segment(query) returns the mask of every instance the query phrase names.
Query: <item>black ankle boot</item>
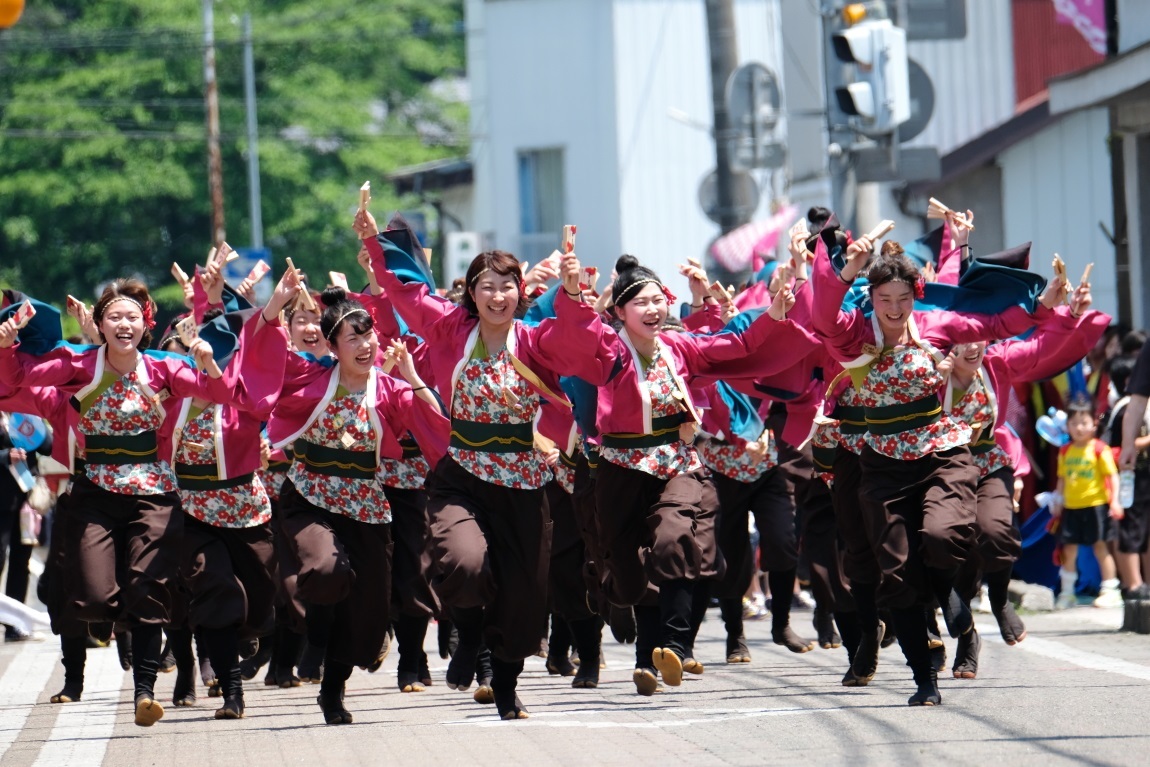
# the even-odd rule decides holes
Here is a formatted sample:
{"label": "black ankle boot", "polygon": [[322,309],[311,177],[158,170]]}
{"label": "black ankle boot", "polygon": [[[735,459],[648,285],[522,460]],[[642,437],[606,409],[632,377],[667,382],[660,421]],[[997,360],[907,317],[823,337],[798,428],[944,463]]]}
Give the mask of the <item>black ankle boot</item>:
{"label": "black ankle boot", "polygon": [[751,663],[751,655],[747,646],[744,632],[742,599],[738,597],[720,599],[720,612],[726,632],[726,663],[731,664]]}
{"label": "black ankle boot", "polygon": [[49,699],[51,703],[69,703],[81,700],[84,684],[84,673],[86,661],[86,637],[69,637],[61,636],[61,662],[65,669],[65,678],[63,688]]}
{"label": "black ankle boot", "polygon": [[517,681],[524,664],[522,660],[513,662],[503,661],[493,656],[491,660],[493,673],[491,685],[495,703],[499,717],[504,720],[528,719],[529,714],[516,694]]}
{"label": "black ankle boot", "polygon": [[470,608],[462,609],[456,608],[452,610],[453,622],[459,637],[458,643],[452,655],[445,675],[447,686],[455,690],[468,690],[475,678],[476,664],[479,653],[482,648],[482,608]]}
{"label": "black ankle boot", "polygon": [[812,622],[817,634],[819,646],[824,649],[833,649],[842,646],[842,640],[835,628],[834,615],[829,609],[816,605],[813,615]]}
{"label": "black ankle boot", "polygon": [[343,703],[346,681],[350,676],[352,669],[350,665],[333,661],[329,658],[325,658],[325,674],[320,686],[320,693],[317,699],[323,713],[326,723],[330,725],[349,724],[353,722],[352,714],[348,712]]}
{"label": "black ankle boot", "polygon": [[580,660],[579,668],[572,682],[572,688],[598,688],[601,653],[601,642],[603,622],[597,615],[593,617],[570,621],[569,623]]}
{"label": "black ankle boot", "polygon": [[131,627],[132,640],[133,674],[136,706],[135,723],[139,726],[151,726],[164,715],[163,707],[155,700],[154,687],[159,666],[162,647],[162,634],[160,626],[149,624],[138,624]]}
{"label": "black ankle boot", "polygon": [[937,682],[937,674],[933,667],[920,672],[916,672],[914,677],[917,690],[908,700],[908,706],[940,706],[942,701]]}

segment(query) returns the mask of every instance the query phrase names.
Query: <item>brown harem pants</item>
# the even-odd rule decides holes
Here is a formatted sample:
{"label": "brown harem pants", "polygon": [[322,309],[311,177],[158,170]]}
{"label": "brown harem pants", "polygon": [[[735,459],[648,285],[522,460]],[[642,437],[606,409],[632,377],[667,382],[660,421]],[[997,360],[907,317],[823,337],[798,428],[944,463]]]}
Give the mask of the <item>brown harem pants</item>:
{"label": "brown harem pants", "polygon": [[447,455],[439,463],[428,478],[428,513],[431,523],[431,540],[434,574],[432,585],[445,608],[483,608],[482,631],[484,643],[499,660],[513,663],[535,654],[547,629],[547,590],[552,528],[544,489],[516,489],[492,484],[470,474]]}
{"label": "brown harem pants", "polygon": [[299,598],[304,604],[334,607],[326,657],[353,666],[369,666],[378,660],[388,631],[392,548],[390,525],[365,523],[344,515],[316,507],[300,494],[290,481],[285,481],[281,492],[280,507],[286,542],[300,563],[297,585]]}
{"label": "brown harem pants", "polygon": [[100,488],[85,476],[77,476],[73,481],[69,510],[73,519],[67,526],[68,552],[75,563],[75,577],[69,579],[72,589],[70,603],[79,619],[89,622],[122,621],[131,624],[165,625],[170,621],[172,607],[171,588],[175,587],[179,564],[179,545],[184,525],[184,516],[177,493],[140,496],[114,493]]}

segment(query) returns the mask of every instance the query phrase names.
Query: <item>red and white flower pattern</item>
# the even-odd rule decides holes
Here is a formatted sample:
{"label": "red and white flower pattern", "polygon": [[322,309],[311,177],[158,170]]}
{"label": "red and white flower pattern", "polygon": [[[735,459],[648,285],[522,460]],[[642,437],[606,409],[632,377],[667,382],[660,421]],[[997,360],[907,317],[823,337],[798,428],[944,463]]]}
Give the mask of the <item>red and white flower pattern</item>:
{"label": "red and white flower pattern", "polygon": [[[971,387],[952,408],[952,415],[968,424],[984,424],[983,436],[989,436],[986,429],[994,430],[995,413],[980,377],[975,376]],[[1009,456],[997,442],[989,452],[973,454],[973,461],[978,468],[980,477],[984,477],[997,470],[1012,465]]]}
{"label": "red and white flower pattern", "polygon": [[567,494],[573,494],[574,488],[575,468],[560,460],[552,469],[555,479]]}
{"label": "red and white flower pattern", "polygon": [[[451,418],[481,423],[514,424],[533,423],[540,404],[539,397],[517,373],[504,348],[498,355],[469,360],[462,369],[454,390]],[[462,468],[480,479],[496,485],[519,489],[537,489],[543,487],[552,476],[542,453],[533,448],[521,451],[501,453],[464,449],[451,446],[448,453]]]}
{"label": "red and white flower pattern", "polygon": [[[924,350],[916,346],[905,346],[883,351],[872,365],[860,391],[863,406],[870,408],[909,403],[937,395],[945,381],[936,369],[933,358]],[[969,426],[943,413],[941,419],[930,425],[908,429],[891,435],[866,434],[866,444],[881,454],[901,460],[914,460],[934,452],[939,452],[969,444],[971,434]]]}
{"label": "red and white flower pattern", "polygon": [[[602,458],[623,467],[637,470],[664,479],[670,479],[682,473],[695,471],[703,467],[694,447],[680,439],[670,444],[653,447],[625,449],[621,448],[601,447],[600,454]],[[652,419],[675,415],[683,409],[681,402],[675,396],[678,386],[662,354],[656,353],[655,359],[646,372],[645,384],[650,395]]]}
{"label": "red and white flower pattern", "polygon": [[743,447],[713,438],[706,438],[696,443],[697,450],[703,464],[713,471],[740,482],[753,483],[778,464],[777,451],[772,437],[770,441],[765,459],[760,460],[758,456],[748,452]]}
{"label": "red and white flower pattern", "polygon": [[[104,388],[80,418],[79,429],[83,435],[130,436],[160,429],[165,417],[163,407],[152,399],[142,388],[136,372],[132,371]],[[116,465],[86,464],[86,476],[99,487],[110,492],[132,495],[150,495],[175,492],[177,488],[174,472],[166,461],[159,460],[154,462]]]}
{"label": "red and white flower pattern", "polygon": [[[196,490],[179,490],[184,511],[198,520],[215,527],[228,528],[246,528],[265,524],[271,520],[270,498],[259,476],[253,476],[252,481],[246,484],[224,489]],[[216,405],[212,404],[187,423],[182,432],[176,454],[176,464],[217,465],[217,456],[214,426]]]}
{"label": "red and white flower pattern", "polygon": [[[817,423],[811,442],[812,448],[840,449],[843,445],[843,439],[840,430],[840,420],[825,420]],[[816,475],[829,486],[833,486],[834,473],[830,471],[819,471],[816,465]]]}
{"label": "red and white flower pattern", "polygon": [[[370,480],[336,477],[309,471],[301,461],[295,460],[288,472],[288,476],[299,493],[315,506],[370,524],[386,524],[391,522],[391,511],[377,476]],[[300,435],[305,441],[335,449],[373,453],[376,449],[376,435],[363,402],[364,391],[335,397],[320,416]]]}
{"label": "red and white flower pattern", "polygon": [[399,460],[395,459],[381,458],[379,467],[377,471],[377,479],[383,486],[399,489],[419,489],[423,488],[427,476],[430,472],[430,468],[425,458],[421,454],[411,458]]}
{"label": "red and white flower pattern", "polygon": [[269,498],[272,502],[278,502],[281,487],[287,476],[287,470],[270,470],[261,468],[256,471],[256,474],[264,488]]}

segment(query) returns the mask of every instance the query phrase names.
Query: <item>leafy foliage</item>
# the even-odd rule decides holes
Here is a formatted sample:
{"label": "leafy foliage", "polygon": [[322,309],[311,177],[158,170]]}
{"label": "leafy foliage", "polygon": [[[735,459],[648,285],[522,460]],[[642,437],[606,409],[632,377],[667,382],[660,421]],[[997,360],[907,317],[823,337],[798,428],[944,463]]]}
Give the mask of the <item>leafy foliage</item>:
{"label": "leafy foliage", "polygon": [[[203,259],[210,245],[201,3],[193,0],[50,0],[28,6],[20,23],[0,36],[0,280],[46,300],[61,302],[67,293],[90,297],[96,286],[116,276],[136,274],[153,283],[165,283],[173,260],[189,268]],[[333,269],[355,274],[356,242],[349,226],[363,179],[373,180],[373,208],[381,213],[396,204],[383,177],[397,167],[466,153],[466,109],[437,95],[433,83],[460,76],[463,69],[462,0],[266,0],[218,0],[214,7],[227,237],[234,247],[250,243],[242,48],[240,15],[252,13],[265,244],[277,259],[290,255],[298,266],[319,275]]]}

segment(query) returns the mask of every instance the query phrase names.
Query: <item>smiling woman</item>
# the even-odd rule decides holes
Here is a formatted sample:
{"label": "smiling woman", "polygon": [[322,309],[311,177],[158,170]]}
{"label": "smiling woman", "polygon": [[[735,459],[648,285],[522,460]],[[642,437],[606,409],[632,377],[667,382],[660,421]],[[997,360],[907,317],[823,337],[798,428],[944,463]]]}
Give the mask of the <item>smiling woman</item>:
{"label": "smiling woman", "polygon": [[866,235],[845,248],[846,263],[838,275],[823,247],[814,264],[814,328],[850,375],[865,421],[865,442],[858,460],[861,475],[858,495],[865,528],[879,532],[870,545],[882,575],[878,592],[880,606],[891,607],[901,647],[914,674],[917,691],[908,701],[911,705],[936,705],[942,702],[927,644],[926,605],[937,598],[952,636],[961,638],[957,655],[977,655],[978,639],[968,607],[953,588],[959,568],[969,556],[975,539],[975,490],[979,475],[970,451],[972,428],[942,407],[939,396],[955,359],[939,352],[961,344],[1007,338],[1031,328],[1065,297],[1061,280],[1050,284],[1032,313],[1016,305],[995,316],[941,311],[915,312],[914,299],[922,297],[922,278],[899,244],[887,241],[868,269],[874,313],[868,318],[861,309],[842,310],[842,302],[849,286],[863,269],[875,245]]}

